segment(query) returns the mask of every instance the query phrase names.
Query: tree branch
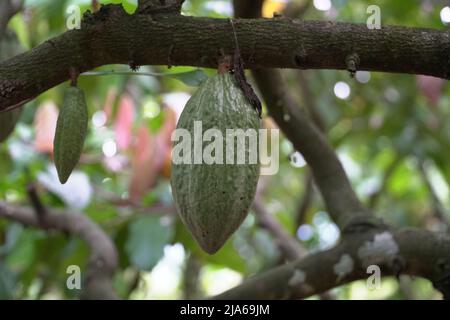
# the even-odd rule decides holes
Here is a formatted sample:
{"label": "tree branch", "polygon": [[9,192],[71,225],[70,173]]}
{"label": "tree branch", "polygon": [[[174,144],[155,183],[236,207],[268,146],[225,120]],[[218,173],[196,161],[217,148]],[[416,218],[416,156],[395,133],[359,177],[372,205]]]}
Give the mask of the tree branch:
{"label": "tree branch", "polygon": [[192,252],[186,260],[185,265],[183,276],[183,299],[188,300],[198,299],[202,297],[203,293],[200,284],[200,277],[202,266],[201,262]]}
{"label": "tree branch", "polygon": [[450,227],[450,221],[447,214],[443,204],[441,202],[431,182],[429,175],[427,171],[426,164],[424,160],[417,157],[418,164],[418,169],[420,173],[428,191],[431,204],[432,204],[434,216],[442,223],[440,227],[443,232],[447,231]]}
{"label": "tree branch", "polygon": [[380,267],[382,276],[396,275],[403,274],[424,277],[433,282],[434,286],[444,294],[444,298],[450,299],[450,237],[421,230],[408,228],[398,231],[389,230],[374,232],[353,234],[346,237],[335,247],[329,250],[312,254],[303,259],[276,268],[254,277],[241,285],[214,297],[214,299],[298,299],[309,297],[335,287],[357,280],[368,278],[367,267],[372,264]]}
{"label": "tree branch", "polygon": [[283,255],[287,260],[293,260],[298,259],[305,256],[307,252],[303,246],[301,246],[299,242],[285,231],[284,229],[277,221],[267,210],[264,206],[259,198],[256,198],[253,203],[252,207],[257,217],[259,224],[270,232],[274,238],[276,243]]}
{"label": "tree branch", "polygon": [[137,12],[140,14],[149,14],[153,15],[158,14],[173,14],[180,13],[181,7],[184,0],[138,0],[138,7]]}
{"label": "tree branch", "polygon": [[[84,14],[81,30],[69,31],[38,46],[26,53],[0,63],[0,110],[6,109],[33,98],[68,79],[71,66],[83,72],[106,64],[157,65],[180,65],[216,67],[220,50],[231,55],[234,48],[229,19],[196,18],[174,14],[161,15],[141,14],[128,15],[119,5],[105,5],[97,12]],[[431,75],[448,79],[450,75],[450,38],[447,31],[388,26],[378,30],[368,30],[366,25],[338,22],[300,21],[287,18],[234,20],[244,62],[247,68],[269,67],[278,68],[347,69],[347,57],[356,53],[360,61],[357,69],[366,70]]]}
{"label": "tree branch", "polygon": [[312,92],[306,76],[304,71],[299,70],[296,74],[296,78],[298,82],[302,100],[307,110],[309,115],[313,121],[316,126],[325,134],[327,130],[325,123],[318,109]]}
{"label": "tree branch", "polygon": [[47,230],[56,230],[62,232],[66,232],[72,235],[78,236],[87,243],[91,250],[87,273],[84,284],[82,293],[82,297],[86,299],[116,299],[118,298],[112,286],[112,277],[117,265],[117,254],[115,246],[106,234],[94,223],[87,217],[80,213],[65,213],[54,211],[46,211],[45,222],[43,225],[32,209],[17,207],[0,201],[0,217],[21,223],[27,226],[41,228]]}
{"label": "tree branch", "polygon": [[252,206],[257,221],[260,226],[268,231],[273,237],[277,246],[285,259],[290,261],[304,257],[307,253],[307,250],[293,237],[289,233],[285,231],[282,225],[277,220],[266,208],[263,203],[263,197],[270,184],[269,176],[261,176],[259,180],[256,192]]}
{"label": "tree branch", "polygon": [[6,29],[8,23],[11,18],[22,9],[23,4],[23,0],[2,0],[0,3],[0,39],[2,38]]}
{"label": "tree branch", "polygon": [[304,179],[304,186],[305,190],[300,200],[298,207],[296,211],[296,224],[297,228],[304,224],[306,220],[306,215],[313,199],[314,193],[314,183],[312,174],[309,171],[305,173],[306,175]]}

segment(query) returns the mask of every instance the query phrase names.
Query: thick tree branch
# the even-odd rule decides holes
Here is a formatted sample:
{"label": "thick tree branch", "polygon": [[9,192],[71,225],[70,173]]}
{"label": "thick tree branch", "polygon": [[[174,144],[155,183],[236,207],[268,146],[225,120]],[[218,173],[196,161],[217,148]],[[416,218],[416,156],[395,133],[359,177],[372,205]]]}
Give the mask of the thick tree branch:
{"label": "thick tree branch", "polygon": [[[232,55],[234,47],[229,19],[194,18],[175,14],[140,14],[128,15],[119,5],[106,5],[93,14],[85,14],[81,29],[69,31],[42,44],[28,52],[0,63],[0,111],[32,98],[70,78],[69,70],[72,66],[82,72],[107,64],[156,65],[179,65],[216,67],[220,50]],[[444,78],[450,78],[450,34],[446,31],[387,26],[379,30],[368,30],[365,24],[292,20],[288,18],[272,18],[274,19],[234,20],[243,58],[247,68],[269,67],[280,68],[347,69],[346,59],[356,53],[360,59],[357,69],[366,70],[431,75]]]}
{"label": "thick tree branch", "polygon": [[316,126],[325,134],[327,130],[325,123],[317,107],[313,93],[308,82],[308,78],[305,76],[306,71],[296,71],[296,79],[298,80],[302,101],[304,104],[309,115],[313,121]]}
{"label": "thick tree branch", "polygon": [[62,232],[66,232],[72,235],[78,236],[87,243],[91,250],[87,273],[82,290],[82,298],[89,299],[116,299],[118,298],[112,286],[112,277],[117,265],[117,254],[115,246],[106,234],[94,223],[89,218],[82,214],[78,213],[65,213],[53,211],[46,211],[45,222],[43,225],[32,209],[17,207],[0,201],[0,217],[21,223],[27,226],[40,228],[48,230],[56,230]]}
{"label": "thick tree branch", "polygon": [[387,230],[349,235],[335,247],[329,250],[313,254],[289,264],[278,267],[251,279],[241,285],[214,297],[216,299],[298,299],[308,297],[355,280],[366,279],[372,274],[367,273],[368,265],[376,265],[380,267],[382,276],[396,275],[403,274],[424,277],[433,282],[434,286],[444,294],[444,298],[450,299],[450,237],[416,229],[404,229],[399,231],[393,231]]}

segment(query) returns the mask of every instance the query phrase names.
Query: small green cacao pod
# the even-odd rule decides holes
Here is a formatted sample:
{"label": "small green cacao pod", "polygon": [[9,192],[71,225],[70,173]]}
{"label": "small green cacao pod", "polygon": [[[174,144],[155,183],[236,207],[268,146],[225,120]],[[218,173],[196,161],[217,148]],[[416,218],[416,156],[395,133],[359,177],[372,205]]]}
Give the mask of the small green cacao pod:
{"label": "small green cacao pod", "polygon": [[67,89],[64,96],[64,100],[58,117],[54,141],[54,160],[60,182],[63,184],[67,181],[72,171],[79,161],[82,151],[87,131],[88,117],[88,113],[87,106],[84,94],[81,89],[72,86]]}
{"label": "small green cacao pod", "polygon": [[[241,90],[237,85],[232,75],[225,73],[208,79],[203,83],[187,103],[180,117],[174,137],[174,148],[172,154],[172,163],[171,186],[175,204],[180,217],[202,249],[211,255],[219,250],[230,236],[236,231],[247,215],[255,193],[260,170],[258,151],[258,143],[251,143],[249,138],[244,143],[239,145],[236,138],[231,146],[227,140],[227,130],[258,133],[260,126],[260,120],[257,111],[251,106]],[[204,139],[200,142],[202,151],[195,146],[195,136],[201,122],[202,134],[206,136],[209,129],[214,129],[215,133],[221,135],[221,139],[215,135],[213,139]],[[179,128],[193,138],[189,143],[183,145],[184,137],[176,141]],[[244,164],[238,162],[237,157],[238,153],[243,151],[245,158]],[[221,140],[223,144],[212,152],[211,144]],[[215,161],[205,161],[207,154],[215,156]],[[180,145],[190,147],[191,152],[186,152]],[[199,164],[195,160],[199,155],[203,158]],[[220,149],[222,153],[222,162],[220,162]],[[228,163],[227,157],[234,158]],[[228,150],[233,150],[233,156]],[[180,161],[184,156],[186,161]],[[252,157],[250,150],[254,151]]]}
{"label": "small green cacao pod", "polygon": [[23,108],[17,108],[12,110],[0,113],[0,143],[1,143],[7,139],[13,131],[17,122],[19,119],[22,109]]}

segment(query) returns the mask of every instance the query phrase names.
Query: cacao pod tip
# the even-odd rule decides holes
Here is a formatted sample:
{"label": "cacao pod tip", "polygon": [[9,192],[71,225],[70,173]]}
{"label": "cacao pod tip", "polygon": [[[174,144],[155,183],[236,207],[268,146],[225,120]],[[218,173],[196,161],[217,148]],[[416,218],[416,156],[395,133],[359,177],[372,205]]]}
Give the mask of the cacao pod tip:
{"label": "cacao pod tip", "polygon": [[216,252],[220,250],[226,241],[226,239],[223,241],[218,241],[220,242],[214,241],[212,242],[205,239],[197,239],[196,237],[196,240],[199,245],[202,249],[203,250],[210,255],[212,255],[216,253]]}
{"label": "cacao pod tip", "polygon": [[67,181],[70,175],[63,175],[62,172],[61,174],[59,170],[57,170],[58,174],[58,177],[61,184],[65,184]]}

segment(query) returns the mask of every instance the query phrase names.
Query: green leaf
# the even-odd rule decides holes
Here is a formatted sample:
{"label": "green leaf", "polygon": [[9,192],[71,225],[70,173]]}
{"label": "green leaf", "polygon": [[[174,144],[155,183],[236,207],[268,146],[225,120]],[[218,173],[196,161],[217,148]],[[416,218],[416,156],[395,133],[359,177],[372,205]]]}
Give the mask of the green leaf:
{"label": "green leaf", "polygon": [[12,223],[8,228],[6,232],[6,237],[4,244],[0,245],[0,256],[8,253],[13,249],[15,245],[19,240],[23,230],[23,226],[17,223]]}
{"label": "green leaf", "polygon": [[144,216],[139,218],[129,225],[129,237],[125,245],[125,250],[132,264],[143,270],[150,271],[158,262],[164,253],[164,247],[172,239],[173,233],[173,227],[169,224],[165,223],[164,219],[157,216]]}
{"label": "green leaf", "polygon": [[4,264],[0,264],[0,300],[14,299],[13,293],[15,285],[16,279],[15,281],[15,276],[11,270]]}
{"label": "green leaf", "polygon": [[176,228],[176,234],[174,242],[179,242],[183,244],[186,249],[193,253],[202,260],[205,264],[213,264],[222,267],[226,267],[234,270],[241,273],[246,273],[247,269],[247,265],[243,258],[239,254],[233,244],[231,239],[227,241],[221,249],[214,254],[210,255],[204,252],[196,242],[192,236],[180,220],[177,221]]}
{"label": "green leaf", "polygon": [[12,268],[17,269],[27,269],[34,260],[36,252],[36,247],[35,243],[39,236],[39,232],[37,231],[27,229],[21,232],[19,239],[15,240],[15,245],[10,251],[7,257],[5,262],[9,264]]}
{"label": "green leaf", "polygon": [[171,73],[163,73],[145,72],[123,71],[100,71],[86,72],[79,75],[85,77],[89,77],[96,76],[94,77],[105,76],[113,76],[111,75],[120,76],[134,76],[157,77],[169,77],[177,79],[189,86],[199,86],[204,80],[208,78],[207,74],[203,71],[199,69],[195,69],[195,70],[183,72]]}

